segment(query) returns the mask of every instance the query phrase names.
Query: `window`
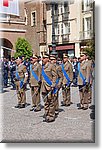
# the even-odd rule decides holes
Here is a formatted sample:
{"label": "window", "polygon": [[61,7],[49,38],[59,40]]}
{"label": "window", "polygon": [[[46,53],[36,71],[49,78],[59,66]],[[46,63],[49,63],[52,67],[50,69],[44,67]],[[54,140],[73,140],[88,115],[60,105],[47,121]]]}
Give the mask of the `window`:
{"label": "window", "polygon": [[92,31],[90,30],[92,30],[92,26],[91,17],[87,17],[89,18],[85,18],[84,23],[84,30],[85,28],[84,33],[84,38],[90,38],[91,36]]}
{"label": "window", "polygon": [[66,23],[65,24],[65,31],[64,29],[65,34],[69,34],[70,32],[70,22]]}
{"label": "window", "polygon": [[64,2],[64,12],[68,12],[69,11],[68,2]]}
{"label": "window", "polygon": [[56,24],[55,27],[55,35],[59,35],[59,24]]}
{"label": "window", "polygon": [[87,0],[86,3],[87,8],[89,5],[90,7],[90,0]]}
{"label": "window", "polygon": [[6,14],[1,14],[0,12],[0,21],[9,21],[10,19],[10,15]]}
{"label": "window", "polygon": [[61,25],[61,34],[63,34],[63,22]]}
{"label": "window", "polygon": [[93,8],[93,0],[82,0],[82,10],[84,11],[88,11]]}
{"label": "window", "polygon": [[70,33],[70,22],[68,22],[68,33]]}
{"label": "window", "polygon": [[87,30],[87,31],[91,30],[91,17],[87,18],[86,18]]}
{"label": "window", "polygon": [[53,14],[57,15],[58,13],[58,4],[55,4],[55,13]]}
{"label": "window", "polygon": [[27,10],[28,9],[24,8],[25,20],[25,25],[27,25]]}
{"label": "window", "polygon": [[32,12],[31,13],[31,26],[35,26],[36,24],[36,11]]}
{"label": "window", "polygon": [[63,13],[63,5],[61,3],[61,13]]}
{"label": "window", "polygon": [[74,0],[70,0],[69,2],[70,6],[72,4],[74,4]]}

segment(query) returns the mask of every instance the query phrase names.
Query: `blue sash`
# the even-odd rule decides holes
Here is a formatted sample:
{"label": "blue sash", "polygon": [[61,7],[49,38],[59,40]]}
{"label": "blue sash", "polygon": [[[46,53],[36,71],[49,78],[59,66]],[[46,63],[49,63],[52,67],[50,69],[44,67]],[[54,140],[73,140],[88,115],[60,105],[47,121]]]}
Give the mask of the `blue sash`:
{"label": "blue sash", "polygon": [[16,72],[16,77],[18,81],[19,79],[20,83],[20,88],[22,88],[23,87],[24,79],[20,80],[20,77],[17,71]]}
{"label": "blue sash", "polygon": [[[45,72],[43,66],[42,69],[42,75],[44,79],[47,83],[47,84],[51,86],[52,84],[51,80],[49,78]],[[55,87],[53,91],[53,94],[57,94],[55,93],[59,90]],[[59,77],[56,81],[56,85],[55,86],[58,84],[59,80]]]}
{"label": "blue sash", "polygon": [[46,74],[43,67],[42,68],[42,75],[44,79],[47,83],[47,84],[51,86],[52,84],[51,80],[49,78]]}
{"label": "blue sash", "polygon": [[32,69],[32,65],[30,65],[30,70],[34,78],[38,81],[40,81],[38,77],[34,71]]}
{"label": "blue sash", "polygon": [[78,63],[78,67],[79,75],[81,78],[83,82],[83,86],[84,85],[86,84],[85,80],[86,81],[85,77],[83,75],[80,70],[80,63]]}
{"label": "blue sash", "polygon": [[57,78],[56,82],[56,86],[59,82],[60,78]]}
{"label": "blue sash", "polygon": [[64,68],[64,65],[62,63],[61,68],[62,66],[62,71],[64,75],[67,80],[67,87],[70,83],[70,79]]}

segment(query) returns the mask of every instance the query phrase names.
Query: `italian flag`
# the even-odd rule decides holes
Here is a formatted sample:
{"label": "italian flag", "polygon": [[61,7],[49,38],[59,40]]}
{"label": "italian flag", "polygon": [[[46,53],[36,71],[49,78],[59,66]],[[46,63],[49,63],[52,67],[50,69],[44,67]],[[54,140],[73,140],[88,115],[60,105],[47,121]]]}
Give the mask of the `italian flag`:
{"label": "italian flag", "polygon": [[15,15],[19,16],[19,0],[0,0],[0,13],[6,14]]}

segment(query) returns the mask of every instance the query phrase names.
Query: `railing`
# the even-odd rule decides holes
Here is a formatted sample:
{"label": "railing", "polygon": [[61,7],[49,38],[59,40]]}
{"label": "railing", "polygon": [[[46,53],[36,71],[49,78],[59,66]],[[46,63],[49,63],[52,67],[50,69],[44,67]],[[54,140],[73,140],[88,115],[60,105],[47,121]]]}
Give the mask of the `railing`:
{"label": "railing", "polygon": [[84,31],[80,32],[80,40],[91,39],[93,38],[93,31],[91,30],[87,30],[89,31]]}
{"label": "railing", "polygon": [[62,37],[62,42],[68,42],[69,40],[69,34],[65,34],[61,35]]}

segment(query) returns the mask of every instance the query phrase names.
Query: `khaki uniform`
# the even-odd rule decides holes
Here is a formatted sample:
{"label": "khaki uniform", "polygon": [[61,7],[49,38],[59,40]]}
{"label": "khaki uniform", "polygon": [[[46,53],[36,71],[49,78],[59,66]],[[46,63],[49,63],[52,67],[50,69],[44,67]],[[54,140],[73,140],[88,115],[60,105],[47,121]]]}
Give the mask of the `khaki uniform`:
{"label": "khaki uniform", "polygon": [[57,72],[57,73],[59,80],[57,87],[58,87],[58,92],[56,93],[55,100],[55,112],[58,113],[59,111],[59,103],[58,98],[59,90],[62,84],[63,75],[61,66],[57,64],[55,64]]}
{"label": "khaki uniform", "polygon": [[[80,103],[81,107],[89,108],[88,107],[88,87],[84,85],[83,86],[83,81],[79,74],[78,75],[78,81],[80,96]],[[90,68],[88,62],[84,61],[80,63],[80,71],[85,78],[87,83],[89,83],[90,72]]]}
{"label": "khaki uniform", "polygon": [[[36,80],[32,74],[31,69],[30,72],[30,81],[29,81],[31,89],[32,103],[32,107],[36,107],[35,111],[36,110],[40,110],[40,85],[38,81]],[[41,68],[42,70],[41,64],[40,64],[37,62],[32,65],[32,69],[38,77],[39,81],[41,81]]]}
{"label": "khaki uniform", "polygon": [[15,83],[16,85],[17,94],[18,100],[18,105],[25,105],[26,103],[26,98],[25,87],[20,88],[20,81],[23,80],[23,83],[26,84],[28,78],[28,74],[26,68],[27,67],[22,64],[21,63],[18,67],[17,65],[17,71],[20,78],[20,80],[16,79]]}
{"label": "khaki uniform", "polygon": [[[54,121],[55,119],[55,113],[54,98],[54,94],[50,93],[52,94],[47,95],[49,96],[45,98],[47,99],[44,99],[45,105],[44,103],[45,114],[45,118],[49,121]],[[56,67],[52,64],[48,62],[45,66],[43,66],[45,72],[47,76],[48,76],[52,83],[52,87],[55,87],[56,83],[57,76]],[[51,90],[51,86],[49,85],[48,84],[44,79],[42,76],[42,88],[41,88],[43,99]]]}
{"label": "khaki uniform", "polygon": [[[63,93],[62,91],[63,95],[63,104],[67,106],[71,104],[70,90],[70,83],[69,86],[66,86],[67,82],[67,80],[65,76],[64,75],[63,73]],[[72,64],[70,62],[66,62],[64,65],[64,68],[70,79],[71,82],[73,79],[73,71]]]}
{"label": "khaki uniform", "polygon": [[88,63],[87,61],[89,68],[90,72],[89,81],[89,85],[88,98],[88,102],[91,103],[92,99],[92,86],[93,78],[92,74],[93,70],[92,63],[93,63],[91,59],[89,61],[88,59]]}

